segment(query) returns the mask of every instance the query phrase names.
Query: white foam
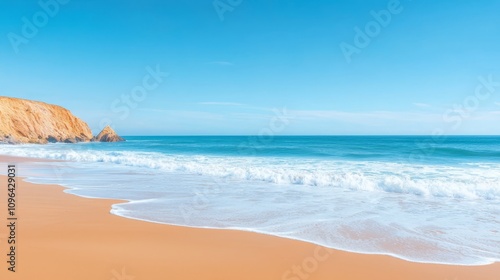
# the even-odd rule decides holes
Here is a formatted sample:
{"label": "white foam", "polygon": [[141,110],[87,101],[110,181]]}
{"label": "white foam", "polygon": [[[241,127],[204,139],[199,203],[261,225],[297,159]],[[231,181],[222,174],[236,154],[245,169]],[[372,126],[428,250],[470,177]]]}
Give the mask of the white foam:
{"label": "white foam", "polygon": [[356,190],[371,191],[376,191],[438,197],[449,197],[465,199],[483,199],[492,200],[500,199],[500,164],[485,164],[456,166],[426,165],[402,163],[374,162],[335,161],[308,159],[289,159],[285,160],[274,158],[231,157],[170,155],[152,152],[106,151],[87,150],[83,151],[41,148],[37,146],[24,145],[26,146],[0,146],[0,154],[81,162],[96,162],[109,163],[127,166],[153,169],[168,172],[182,172],[226,178],[266,182],[284,185],[288,184],[323,187],[331,187]]}
{"label": "white foam", "polygon": [[317,159],[229,157],[170,155],[148,152],[65,150],[67,146],[0,146],[0,154],[75,161],[36,164],[23,170],[32,174],[30,180],[43,183],[58,183],[72,188],[69,192],[82,196],[123,199],[131,202],[114,205],[112,213],[126,217],[148,221],[196,227],[240,229],[307,241],[337,249],[362,253],[387,254],[411,261],[466,265],[491,263],[500,260],[500,192],[500,165],[493,163],[482,163],[450,166],[379,162],[343,161],[330,161]]}

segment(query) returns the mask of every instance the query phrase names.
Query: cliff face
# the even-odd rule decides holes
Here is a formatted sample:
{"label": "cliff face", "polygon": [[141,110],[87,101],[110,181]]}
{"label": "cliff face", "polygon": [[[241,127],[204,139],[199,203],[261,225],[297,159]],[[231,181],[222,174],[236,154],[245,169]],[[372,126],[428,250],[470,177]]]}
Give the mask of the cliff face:
{"label": "cliff face", "polygon": [[109,126],[106,126],[97,136],[92,139],[92,141],[103,142],[120,142],[125,141],[122,137],[118,136],[114,130]]}
{"label": "cliff face", "polygon": [[62,142],[70,143],[81,142],[89,142],[92,138],[92,132],[86,123],[80,119],[72,115],[70,111],[62,107],[41,102],[27,100],[0,96],[0,143],[33,143]]}

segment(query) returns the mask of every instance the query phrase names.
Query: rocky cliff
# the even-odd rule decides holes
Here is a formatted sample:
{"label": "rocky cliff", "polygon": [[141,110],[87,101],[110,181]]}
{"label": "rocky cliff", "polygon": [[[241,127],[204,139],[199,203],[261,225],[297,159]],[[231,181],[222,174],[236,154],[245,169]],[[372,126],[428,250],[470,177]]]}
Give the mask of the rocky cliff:
{"label": "rocky cliff", "polygon": [[33,143],[64,142],[68,143],[83,142],[88,142],[92,140],[92,132],[86,123],[73,115],[70,111],[62,107],[41,102],[0,96],[0,143],[9,143],[13,144],[22,143]]}
{"label": "rocky cliff", "polygon": [[118,136],[114,130],[109,126],[106,126],[99,134],[92,139],[92,141],[103,142],[120,142],[125,141],[122,137]]}

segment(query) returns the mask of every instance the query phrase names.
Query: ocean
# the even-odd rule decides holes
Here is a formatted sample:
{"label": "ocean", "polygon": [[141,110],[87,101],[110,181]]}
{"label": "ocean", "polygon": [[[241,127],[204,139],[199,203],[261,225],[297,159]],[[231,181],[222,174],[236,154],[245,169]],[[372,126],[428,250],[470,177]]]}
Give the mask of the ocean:
{"label": "ocean", "polygon": [[113,205],[111,213],[125,217],[153,222],[194,227],[244,230],[301,240],[333,248],[352,252],[389,255],[416,262],[469,265],[484,264],[500,261],[500,136],[454,136],[434,138],[430,136],[256,136],[140,137],[125,137],[127,142],[32,145],[0,145],[0,154],[27,157],[62,160],[48,163],[18,163],[18,173],[32,182],[60,184],[69,188],[66,192],[86,197],[123,199],[129,202]]}

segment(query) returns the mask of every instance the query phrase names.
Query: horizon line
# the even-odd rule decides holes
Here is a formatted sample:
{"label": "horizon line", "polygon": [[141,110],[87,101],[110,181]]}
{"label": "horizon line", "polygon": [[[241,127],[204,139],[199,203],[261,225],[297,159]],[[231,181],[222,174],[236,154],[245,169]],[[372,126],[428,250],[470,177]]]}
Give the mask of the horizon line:
{"label": "horizon line", "polygon": [[[395,137],[397,136],[416,137],[414,136],[423,137],[459,137],[472,136],[495,137],[500,137],[500,134],[445,134],[441,135],[419,134],[294,134],[292,135],[275,135],[271,136],[267,135],[262,137],[355,137],[378,136],[382,137],[387,136],[391,136]],[[170,135],[124,135],[121,137],[260,137],[263,135],[243,134],[200,134],[198,135],[180,134]]]}

